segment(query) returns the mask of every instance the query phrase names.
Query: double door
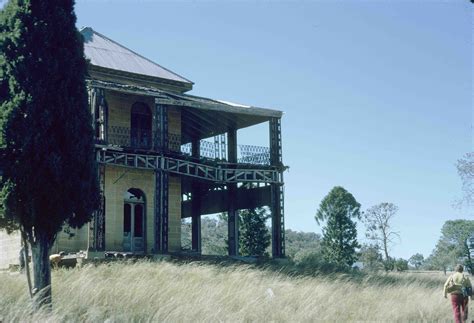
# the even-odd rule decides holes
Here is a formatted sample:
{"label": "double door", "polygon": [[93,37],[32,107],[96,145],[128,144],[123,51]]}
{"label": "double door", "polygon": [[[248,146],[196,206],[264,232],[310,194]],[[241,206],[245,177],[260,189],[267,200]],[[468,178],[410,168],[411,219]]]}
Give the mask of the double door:
{"label": "double door", "polygon": [[123,233],[123,251],[137,253],[143,253],[145,250],[145,240],[144,233],[145,229],[144,216],[144,203],[125,202],[124,204]]}

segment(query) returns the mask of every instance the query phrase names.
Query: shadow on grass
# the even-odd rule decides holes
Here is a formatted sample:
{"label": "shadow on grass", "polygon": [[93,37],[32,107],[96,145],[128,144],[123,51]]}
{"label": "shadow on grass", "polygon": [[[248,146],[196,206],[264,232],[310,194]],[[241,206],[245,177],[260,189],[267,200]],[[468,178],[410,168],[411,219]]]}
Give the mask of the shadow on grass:
{"label": "shadow on grass", "polygon": [[322,261],[315,262],[304,264],[296,264],[289,259],[278,259],[264,258],[242,257],[210,256],[198,255],[180,255],[176,254],[171,256],[167,261],[179,265],[183,265],[194,263],[213,266],[225,269],[240,268],[244,267],[295,278],[306,278],[310,277],[328,280],[335,280],[357,284],[383,287],[392,286],[408,286],[417,285],[421,287],[434,288],[441,288],[445,278],[432,274],[416,274],[404,272],[391,272],[387,273],[382,271],[374,272],[367,272],[355,269],[349,269]]}

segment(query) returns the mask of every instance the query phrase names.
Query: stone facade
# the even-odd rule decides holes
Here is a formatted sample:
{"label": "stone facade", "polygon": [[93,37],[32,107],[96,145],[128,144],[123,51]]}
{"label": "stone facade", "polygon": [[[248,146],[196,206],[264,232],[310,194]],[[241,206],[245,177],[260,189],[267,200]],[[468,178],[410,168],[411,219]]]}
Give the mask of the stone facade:
{"label": "stone facade", "polygon": [[6,269],[11,265],[15,265],[19,264],[19,254],[21,246],[21,239],[19,233],[14,233],[10,235],[4,231],[0,229],[0,269]]}
{"label": "stone facade", "polygon": [[154,241],[154,234],[153,230],[154,226],[154,176],[153,172],[144,170],[107,166],[105,174],[105,195],[106,207],[105,242],[106,250],[123,251],[123,242],[124,222],[123,218],[124,208],[124,194],[131,188],[135,188],[141,190],[145,196],[145,245],[147,252],[151,252]]}
{"label": "stone facade", "polygon": [[[155,237],[154,229],[155,205],[155,175],[153,171],[140,169],[135,169],[106,165],[105,170],[105,250],[110,251],[123,251],[124,227],[124,195],[131,188],[138,189],[145,194],[145,212],[144,216],[145,228],[145,253],[153,253]],[[153,98],[106,91],[106,99],[108,107],[108,127],[111,141],[124,146],[130,146],[130,134],[126,132],[130,127],[131,108],[136,103],[145,103],[154,118],[154,102]],[[168,251],[178,253],[181,249],[181,179],[177,176],[169,175],[168,225]],[[88,249],[88,224],[78,230],[69,230],[74,236],[70,236],[63,232],[58,235],[58,239],[53,248],[53,252],[62,251],[70,252]],[[169,107],[168,111],[169,133],[169,148],[173,151],[179,151],[180,147],[181,125],[181,114],[178,107]]]}
{"label": "stone facade", "polygon": [[88,249],[88,231],[89,227],[86,223],[81,229],[75,229],[64,227],[62,231],[58,234],[55,242],[53,245],[51,252],[54,253],[59,253],[60,251],[69,252],[74,252],[82,250],[84,251]]}

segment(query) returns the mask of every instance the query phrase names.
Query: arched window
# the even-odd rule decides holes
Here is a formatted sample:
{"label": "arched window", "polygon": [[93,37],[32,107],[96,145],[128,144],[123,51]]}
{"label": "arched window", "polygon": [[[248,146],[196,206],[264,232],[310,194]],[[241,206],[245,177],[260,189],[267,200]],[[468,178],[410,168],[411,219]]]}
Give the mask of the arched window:
{"label": "arched window", "polygon": [[140,189],[134,188],[130,188],[124,195],[123,230],[123,251],[138,253],[143,253],[145,250],[145,195]]}
{"label": "arched window", "polygon": [[131,147],[136,148],[148,149],[151,148],[152,140],[152,115],[150,110],[148,106],[143,103],[138,102],[133,105],[131,111],[131,129],[130,133],[131,137]]}

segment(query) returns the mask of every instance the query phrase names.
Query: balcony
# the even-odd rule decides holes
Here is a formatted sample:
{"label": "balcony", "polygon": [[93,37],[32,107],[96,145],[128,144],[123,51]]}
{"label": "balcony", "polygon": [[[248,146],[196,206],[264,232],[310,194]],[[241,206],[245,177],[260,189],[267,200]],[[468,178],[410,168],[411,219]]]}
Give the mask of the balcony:
{"label": "balcony", "polygon": [[[255,146],[251,145],[237,145],[237,162],[240,164],[265,165],[270,165],[270,151],[268,147]],[[227,149],[226,145],[223,146],[206,140],[200,140],[200,158],[226,161],[227,159],[226,155]],[[192,145],[189,143],[181,146],[181,153],[191,156]]]}
{"label": "balcony", "polygon": [[[136,129],[132,129],[128,127],[110,126],[108,130],[108,144],[125,148],[129,148],[143,150],[152,150],[153,146],[153,142],[156,132],[151,130]],[[248,145],[237,145],[237,162],[240,164],[260,165],[265,166],[270,165],[270,149],[267,147]],[[213,142],[206,140],[200,140],[200,158],[209,161],[218,161],[223,162],[227,161],[227,145],[222,142]],[[176,134],[170,133],[168,136],[168,144],[170,152],[190,157],[192,154],[192,146],[190,142],[181,146],[181,136]]]}
{"label": "balcony", "polygon": [[139,149],[150,150],[153,146],[154,131],[149,130],[137,129],[127,128],[129,127],[110,126],[108,130],[108,142],[109,144],[123,147],[127,147]]}

